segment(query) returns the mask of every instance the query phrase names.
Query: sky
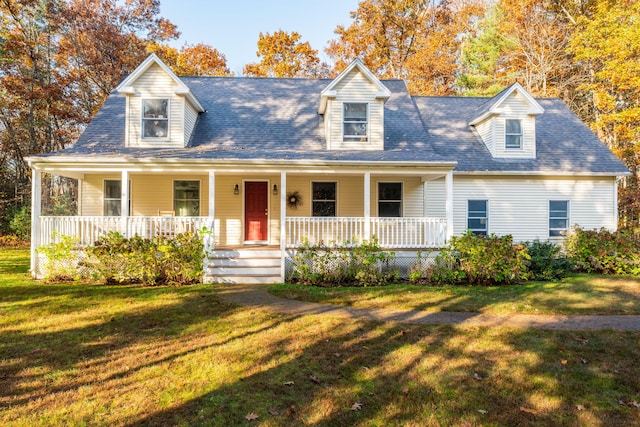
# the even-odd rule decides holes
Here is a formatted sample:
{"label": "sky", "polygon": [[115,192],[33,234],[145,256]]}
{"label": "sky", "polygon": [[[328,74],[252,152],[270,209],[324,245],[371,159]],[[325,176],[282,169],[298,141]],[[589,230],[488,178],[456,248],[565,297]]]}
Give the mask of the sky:
{"label": "sky", "polygon": [[295,31],[299,33],[303,42],[308,41],[313,49],[317,50],[321,60],[326,61],[327,57],[323,50],[329,40],[335,38],[334,29],[340,24],[347,26],[351,23],[349,12],[357,9],[358,0],[204,0],[161,0],[160,15],[176,25],[181,34],[179,39],[170,43],[174,47],[179,48],[186,43],[191,44],[204,43],[212,46],[225,55],[229,69],[237,75],[242,75],[242,69],[245,64],[259,61],[256,55],[258,37],[260,32],[273,34],[276,30]]}

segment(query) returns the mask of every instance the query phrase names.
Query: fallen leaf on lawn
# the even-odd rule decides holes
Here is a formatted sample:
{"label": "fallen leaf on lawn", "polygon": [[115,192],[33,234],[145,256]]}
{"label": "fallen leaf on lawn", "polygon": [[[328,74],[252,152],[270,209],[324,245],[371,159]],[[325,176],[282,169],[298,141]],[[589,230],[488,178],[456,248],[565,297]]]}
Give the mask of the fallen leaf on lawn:
{"label": "fallen leaf on lawn", "polygon": [[627,404],[623,401],[622,400],[618,400],[618,404],[620,405],[624,405],[623,406]]}
{"label": "fallen leaf on lawn", "polygon": [[538,413],[539,412],[533,409],[524,407],[523,407],[522,406],[519,408],[521,412],[530,413],[528,414],[537,415]]}
{"label": "fallen leaf on lawn", "polygon": [[409,388],[408,387],[404,387],[402,390],[402,393],[407,394],[408,394],[409,390]]}
{"label": "fallen leaf on lawn", "polygon": [[561,362],[562,365],[566,365],[568,363],[566,359],[562,359]]}
{"label": "fallen leaf on lawn", "polygon": [[479,409],[478,412],[484,415],[485,414],[489,413],[488,412],[487,410]]}
{"label": "fallen leaf on lawn", "polygon": [[582,411],[586,408],[582,405],[578,404],[577,406],[576,404],[576,408],[578,411]]}
{"label": "fallen leaf on lawn", "polygon": [[357,402],[353,404],[351,408],[352,411],[358,411],[362,409],[362,403],[358,402]]}
{"label": "fallen leaf on lawn", "polygon": [[640,408],[640,403],[639,403],[635,401],[631,401],[633,402],[629,402],[629,405],[634,407],[636,408]]}
{"label": "fallen leaf on lawn", "polygon": [[275,409],[270,408],[269,410],[268,408],[268,412],[272,415],[276,416],[279,415],[279,411]]}
{"label": "fallen leaf on lawn", "polygon": [[309,375],[309,379],[313,382],[317,384],[320,384],[320,381],[319,380],[315,375],[311,374]]}
{"label": "fallen leaf on lawn", "polygon": [[287,386],[291,386],[294,385],[294,381],[286,381],[288,382],[284,382],[283,385]]}
{"label": "fallen leaf on lawn", "polygon": [[259,415],[256,413],[253,412],[246,415],[245,418],[250,421],[255,420],[259,418]]}
{"label": "fallen leaf on lawn", "polygon": [[582,358],[580,358],[581,363],[583,364],[587,364],[588,362],[586,359]]}
{"label": "fallen leaf on lawn", "polygon": [[285,416],[289,416],[295,413],[296,413],[296,409],[295,405],[292,405],[286,409],[284,414]]}
{"label": "fallen leaf on lawn", "polygon": [[474,379],[478,380],[482,380],[485,379],[478,374],[479,373],[474,372],[473,377]]}
{"label": "fallen leaf on lawn", "polygon": [[584,344],[588,343],[588,340],[582,337],[576,337],[578,338],[574,338],[579,342]]}
{"label": "fallen leaf on lawn", "polygon": [[342,355],[339,353],[334,353],[334,355],[337,359],[338,358]]}

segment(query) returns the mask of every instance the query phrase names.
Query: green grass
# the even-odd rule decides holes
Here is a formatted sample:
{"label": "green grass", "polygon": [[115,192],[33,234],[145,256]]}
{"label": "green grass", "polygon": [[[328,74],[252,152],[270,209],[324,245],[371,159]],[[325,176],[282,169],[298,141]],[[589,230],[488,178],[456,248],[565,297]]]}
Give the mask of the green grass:
{"label": "green grass", "polygon": [[[64,425],[69,426],[207,425],[216,426],[407,426],[466,425],[626,426],[639,424],[640,410],[633,405],[640,400],[640,332],[572,332],[495,328],[409,325],[278,314],[266,309],[236,307],[220,300],[211,286],[143,288],[139,287],[41,283],[32,281],[25,274],[28,262],[27,251],[0,249],[0,426]],[[256,421],[244,419],[250,412],[259,415]],[[360,402],[361,410],[351,409]]]}
{"label": "green grass", "polygon": [[378,287],[356,287],[326,288],[287,284],[274,285],[269,289],[271,293],[282,297],[307,301],[372,308],[393,308],[432,311],[462,311],[501,314],[523,313],[534,314],[640,314],[640,279],[627,277],[615,277],[592,275],[576,275],[560,281],[546,282],[531,282],[519,285],[487,287],[455,286],[415,286],[407,284]]}

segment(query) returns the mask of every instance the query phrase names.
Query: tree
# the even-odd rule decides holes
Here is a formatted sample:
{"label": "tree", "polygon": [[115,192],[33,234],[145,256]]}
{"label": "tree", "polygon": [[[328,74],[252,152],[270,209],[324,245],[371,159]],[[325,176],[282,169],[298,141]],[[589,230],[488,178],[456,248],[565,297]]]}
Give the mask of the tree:
{"label": "tree", "polygon": [[350,13],[353,21],[349,27],[338,26],[335,31],[339,38],[331,41],[325,51],[335,63],[336,69],[342,69],[356,57],[360,57],[368,68],[381,78],[401,78],[407,81],[411,92],[415,94],[445,94],[452,93],[457,70],[456,60],[461,42],[473,29],[472,23],[485,12],[484,0],[443,0],[439,2],[423,0],[365,0],[360,2],[357,10]]}
{"label": "tree", "polygon": [[147,52],[157,54],[162,61],[171,68],[174,73],[185,76],[229,76],[233,75],[228,68],[225,56],[216,49],[206,44],[202,43],[194,45],[185,44],[179,51],[177,49],[164,44],[156,43],[152,43],[147,46]]}
{"label": "tree", "polygon": [[625,163],[633,173],[632,177],[624,181],[620,193],[620,211],[624,225],[637,227],[640,220],[640,60],[640,3],[632,0],[601,0],[591,17],[584,16],[576,18],[577,30],[572,34],[570,49],[576,60],[589,72],[589,79],[577,88],[586,94],[592,113],[591,127],[597,134]]}
{"label": "tree", "polygon": [[242,72],[247,76],[284,78],[289,77],[318,77],[321,68],[317,50],[312,49],[309,43],[301,41],[301,35],[296,32],[289,33],[280,29],[272,34],[260,32],[258,42],[258,50],[256,54],[260,59],[259,63],[246,64]]}

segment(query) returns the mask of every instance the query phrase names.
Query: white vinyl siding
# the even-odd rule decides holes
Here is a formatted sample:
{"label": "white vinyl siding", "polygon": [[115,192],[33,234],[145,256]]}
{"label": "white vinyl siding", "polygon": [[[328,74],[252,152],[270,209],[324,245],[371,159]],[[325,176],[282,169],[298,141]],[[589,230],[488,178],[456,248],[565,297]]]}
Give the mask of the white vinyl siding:
{"label": "white vinyl siding", "polygon": [[615,181],[613,177],[593,178],[544,178],[534,179],[518,177],[501,178],[495,177],[471,177],[456,175],[454,181],[454,234],[459,235],[467,229],[466,208],[467,200],[488,199],[491,225],[490,232],[499,235],[512,234],[515,241],[528,241],[536,239],[547,239],[549,234],[549,200],[567,200],[570,204],[570,227],[577,225],[587,229],[605,227],[609,229],[616,229],[615,198]]}
{"label": "white vinyl siding", "polygon": [[494,127],[495,120],[491,119],[485,121],[475,126],[477,131],[492,155],[494,155]]}
{"label": "white vinyl siding", "polygon": [[[136,91],[135,95],[127,97],[128,117],[126,142],[129,147],[155,147],[160,148],[183,147],[185,143],[185,99],[174,94],[178,84],[158,66],[154,64],[134,82],[133,86]],[[170,119],[168,136],[161,141],[142,138],[142,99],[152,99],[162,98],[169,99],[170,110],[169,115]]]}
{"label": "white vinyl siding", "polygon": [[[384,101],[374,98],[378,90],[359,70],[354,69],[349,75],[345,76],[335,88],[337,95],[335,99],[329,99],[325,113],[325,121],[328,149],[373,150],[382,150],[384,146]],[[343,103],[368,103],[368,141],[343,141]]]}
{"label": "white vinyl siding", "polygon": [[434,180],[428,181],[425,184],[425,206],[424,210],[427,217],[439,217],[443,218],[446,217],[446,187],[445,178],[439,178]]}
{"label": "white vinyl siding", "polygon": [[187,145],[190,139],[197,120],[198,114],[196,110],[186,101],[184,104],[184,144]]}

